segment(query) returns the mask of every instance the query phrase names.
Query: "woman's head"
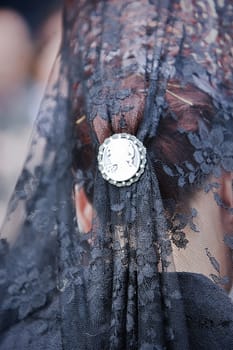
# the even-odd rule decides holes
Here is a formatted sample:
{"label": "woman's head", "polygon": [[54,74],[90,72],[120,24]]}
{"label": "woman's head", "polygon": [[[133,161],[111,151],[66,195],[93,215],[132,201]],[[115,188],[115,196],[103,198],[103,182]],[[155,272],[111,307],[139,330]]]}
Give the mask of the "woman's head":
{"label": "woman's head", "polygon": [[[233,147],[231,136],[232,130],[227,130],[225,125],[220,123],[223,119],[209,96],[191,84],[182,85],[179,81],[170,81],[167,86],[165,95],[163,111],[157,129],[155,138],[145,138],[144,143],[147,150],[149,167],[155,174],[157,178],[160,192],[164,205],[170,237],[175,246],[173,250],[177,270],[199,272],[208,275],[215,272],[209,266],[208,255],[204,248],[208,246],[220,263],[222,272],[229,277],[231,276],[230,254],[224,243],[224,235],[232,231],[233,217],[229,209],[233,207],[232,181],[233,177],[231,172]],[[75,188],[75,199],[77,219],[82,232],[87,233],[92,229],[93,209],[93,192],[95,173],[97,168],[96,159],[96,151],[92,143],[90,133],[94,130],[100,143],[111,134],[120,132],[122,119],[122,131],[137,134],[143,120],[143,112],[146,102],[146,89],[136,89],[125,103],[131,103],[135,100],[134,109],[122,116],[112,117],[112,124],[108,121],[97,117],[94,125],[88,126],[86,118],[82,117],[77,120],[77,139],[79,143],[75,152],[75,161],[74,165],[77,176],[78,184]],[[194,251],[200,251],[199,258],[193,261]],[[184,248],[184,256],[176,252],[177,248]],[[151,198],[147,198],[149,207],[151,203]],[[201,234],[194,232],[199,230]]]}
{"label": "woman's head", "polygon": [[[177,202],[187,201],[192,194],[202,185],[204,181],[214,170],[215,165],[219,168],[221,159],[215,159],[212,151],[210,141],[201,139],[204,132],[208,138],[214,128],[213,122],[217,113],[210,97],[191,84],[182,85],[180,81],[170,81],[167,86],[165,97],[164,109],[158,125],[156,136],[150,139],[145,139],[144,143],[147,149],[148,155],[159,182],[162,199],[166,202],[167,199],[172,199]],[[125,104],[134,105],[134,108],[120,116],[113,116],[111,124],[97,116],[93,128],[100,142],[113,133],[124,132],[132,133],[136,135],[143,119],[143,111],[145,107],[146,99],[146,89],[142,90],[140,86],[134,84],[135,88],[132,95],[124,101]],[[81,118],[76,125],[78,143],[74,153],[74,168],[80,175],[80,182],[84,179],[84,187],[90,201],[91,201],[92,191],[91,176],[82,176],[81,174],[95,171],[96,165],[96,151],[93,147],[90,134],[92,127],[88,126],[87,122],[85,118]],[[129,84],[125,84],[127,88],[135,81],[131,79]],[[207,141],[206,149],[202,149],[204,141]]]}

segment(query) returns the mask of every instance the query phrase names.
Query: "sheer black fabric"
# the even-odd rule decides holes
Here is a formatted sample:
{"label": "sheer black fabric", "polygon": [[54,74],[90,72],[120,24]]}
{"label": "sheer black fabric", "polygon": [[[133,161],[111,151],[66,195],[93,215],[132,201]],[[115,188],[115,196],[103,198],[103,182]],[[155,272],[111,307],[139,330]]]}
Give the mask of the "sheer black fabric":
{"label": "sheer black fabric", "polygon": [[[142,349],[233,349],[233,306],[229,296],[232,283],[232,262],[231,258],[233,222],[232,183],[233,162],[232,43],[233,6],[230,1],[205,0],[201,1],[101,1],[67,0],[64,5],[62,45],[35,125],[29,154],[9,205],[8,213],[1,232],[0,279],[1,308],[0,313],[0,349]],[[123,132],[132,134],[142,141],[147,150],[147,162],[145,170],[137,183],[120,188],[112,185],[103,179],[97,164],[98,147],[108,136]]]}

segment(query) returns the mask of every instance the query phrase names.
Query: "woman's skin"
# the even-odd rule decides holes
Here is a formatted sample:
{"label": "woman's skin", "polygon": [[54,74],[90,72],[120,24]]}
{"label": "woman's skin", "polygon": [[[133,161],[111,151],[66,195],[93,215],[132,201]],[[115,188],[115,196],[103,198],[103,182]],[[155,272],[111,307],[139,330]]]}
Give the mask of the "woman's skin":
{"label": "woman's skin", "polygon": [[[223,202],[225,208],[219,206],[216,202],[212,191],[206,192],[202,191],[198,191],[189,202],[190,208],[195,208],[198,214],[193,220],[200,232],[195,232],[187,226],[184,231],[189,242],[185,249],[178,249],[174,244],[173,249],[173,255],[176,271],[185,272],[199,273],[208,277],[212,274],[223,277],[228,277],[229,283],[223,286],[228,291],[232,286],[232,255],[230,250],[224,242],[224,235],[233,233],[233,215],[226,208],[233,208],[233,192],[232,187],[233,173],[223,173],[219,179],[212,178],[210,181],[219,183],[219,188],[214,191],[217,191]],[[79,229],[84,233],[90,232],[91,228],[93,212],[93,208],[86,195],[83,189],[75,186],[75,198],[76,212]],[[216,259],[220,266],[220,275],[211,263],[210,256]]]}
{"label": "woman's skin", "polygon": [[82,187],[81,188],[77,185],[76,184],[74,190],[76,214],[78,226],[80,231],[84,233],[86,233],[90,232],[92,224],[93,211],[93,207],[89,201]]}
{"label": "woman's skin", "polygon": [[227,276],[230,282],[224,286],[228,291],[232,285],[232,255],[230,250],[224,242],[225,234],[233,234],[233,216],[227,208],[233,208],[233,198],[232,181],[233,177],[231,173],[224,173],[219,179],[213,178],[209,181],[219,183],[219,188],[216,190],[224,203],[225,208],[217,204],[212,191],[206,192],[199,190],[189,202],[190,208],[195,208],[197,211],[197,217],[193,220],[200,231],[196,233],[187,226],[184,231],[189,242],[188,243],[185,249],[178,249],[174,244],[173,253],[175,266],[177,271],[182,271],[200,273],[208,277],[212,274],[219,276],[219,274],[211,263],[208,255],[214,257],[220,265],[220,276],[222,277]]}

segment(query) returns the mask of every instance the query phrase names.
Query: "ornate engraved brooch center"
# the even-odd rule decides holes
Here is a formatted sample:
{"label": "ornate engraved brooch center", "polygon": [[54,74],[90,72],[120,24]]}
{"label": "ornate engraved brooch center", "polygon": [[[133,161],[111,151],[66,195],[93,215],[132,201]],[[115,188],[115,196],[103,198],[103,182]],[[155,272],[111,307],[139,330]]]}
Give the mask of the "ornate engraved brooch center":
{"label": "ornate engraved brooch center", "polygon": [[141,141],[134,136],[126,133],[121,133],[119,134],[115,134],[105,140],[103,144],[99,147],[98,160],[99,169],[104,179],[113,184],[119,187],[128,186],[137,181],[144,171],[146,163],[146,150],[144,146]]}

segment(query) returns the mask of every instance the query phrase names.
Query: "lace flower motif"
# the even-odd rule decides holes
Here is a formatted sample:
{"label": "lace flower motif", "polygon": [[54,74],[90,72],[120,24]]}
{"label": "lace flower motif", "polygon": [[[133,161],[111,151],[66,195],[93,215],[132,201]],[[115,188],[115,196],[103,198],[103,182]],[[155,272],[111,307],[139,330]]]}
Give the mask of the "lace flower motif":
{"label": "lace flower motif", "polygon": [[36,268],[31,268],[26,274],[26,272],[20,275],[15,279],[13,283],[9,285],[8,290],[8,294],[9,296],[5,303],[1,306],[6,310],[9,309],[18,309],[18,315],[19,319],[23,319],[30,313],[34,310],[42,306],[46,303],[47,298],[47,294],[54,288],[54,284],[52,281],[52,272],[50,267],[48,267],[40,273]]}
{"label": "lace flower motif", "polygon": [[189,140],[196,150],[193,155],[195,160],[200,166],[200,168],[205,175],[213,173],[218,178],[221,174],[221,168],[227,171],[231,171],[233,168],[233,142],[225,139],[225,135],[226,130],[221,126],[215,127],[209,132],[204,123],[200,123],[199,135],[192,133],[188,135]]}

